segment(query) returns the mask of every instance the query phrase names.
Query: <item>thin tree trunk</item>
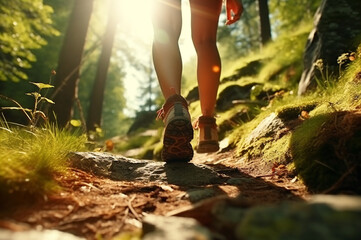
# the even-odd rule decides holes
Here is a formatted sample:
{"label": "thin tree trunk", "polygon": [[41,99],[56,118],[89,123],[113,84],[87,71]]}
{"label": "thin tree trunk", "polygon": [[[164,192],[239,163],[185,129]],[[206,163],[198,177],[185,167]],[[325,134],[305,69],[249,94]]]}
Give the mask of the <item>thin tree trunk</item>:
{"label": "thin tree trunk", "polygon": [[55,86],[55,91],[52,97],[55,103],[52,109],[55,114],[56,120],[59,127],[65,127],[67,123],[71,120],[73,113],[74,100],[77,94],[77,87],[79,79],[79,71],[88,28],[91,15],[93,8],[93,0],[75,0],[74,7],[69,21],[69,25],[65,37],[58,63],[57,73],[54,84]]}
{"label": "thin tree trunk", "polygon": [[109,15],[106,29],[102,43],[102,49],[98,64],[96,76],[92,92],[90,106],[88,111],[87,126],[89,131],[95,130],[95,128],[101,126],[101,121],[103,105],[105,87],[112,51],[112,49],[116,32],[117,22],[117,10],[114,6],[115,0],[110,3]]}
{"label": "thin tree trunk", "polygon": [[259,6],[260,27],[260,31],[261,41],[262,46],[263,46],[268,43],[271,39],[271,29],[269,15],[268,0],[258,0]]}

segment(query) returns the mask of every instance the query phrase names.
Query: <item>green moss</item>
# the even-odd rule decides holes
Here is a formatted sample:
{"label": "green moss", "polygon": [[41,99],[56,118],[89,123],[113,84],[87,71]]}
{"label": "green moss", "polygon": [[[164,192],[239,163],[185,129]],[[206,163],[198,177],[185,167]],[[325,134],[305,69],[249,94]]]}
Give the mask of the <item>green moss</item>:
{"label": "green moss", "polygon": [[297,119],[303,110],[304,111],[310,112],[311,111],[317,106],[318,102],[314,101],[307,103],[293,103],[285,105],[276,109],[276,114],[277,112],[278,117],[285,121],[290,120]]}
{"label": "green moss", "polygon": [[[303,101],[299,101],[295,96],[288,96],[283,99],[277,100],[270,105],[267,109],[263,109],[263,111],[257,111],[261,113],[250,122],[243,125],[232,134],[231,135],[231,141],[236,142],[237,154],[244,155],[248,158],[262,157],[270,162],[289,162],[289,149],[288,149],[290,138],[290,132],[301,120],[299,122],[295,122],[303,110],[308,112],[315,108],[318,103],[313,100],[307,99]],[[275,112],[280,119],[284,122],[286,128],[283,131],[283,133],[274,133],[270,136],[258,138],[250,144],[247,139],[250,134],[265,118],[269,116],[271,112]]]}
{"label": "green moss", "polygon": [[307,239],[356,239],[360,238],[359,224],[361,215],[359,211],[341,210],[335,209],[328,205],[320,203],[316,204],[310,204],[298,202],[294,203],[285,203],[287,202],[272,206],[258,206],[242,212],[242,219],[234,229],[237,239],[257,240],[260,239],[275,239],[273,240],[286,239],[300,240]]}
{"label": "green moss", "polygon": [[[263,112],[262,112],[258,115],[253,120],[242,125],[232,131],[228,137],[229,137],[230,143],[231,145],[235,146],[237,155],[242,155],[246,153],[248,155],[254,155],[250,152],[250,147],[253,147],[246,144],[246,140],[249,135],[258,125],[270,112],[269,111],[265,111]],[[262,146],[262,143],[257,144]]]}
{"label": "green moss", "polygon": [[[359,186],[361,181],[359,173],[357,171],[360,165],[359,159],[361,152],[360,146],[361,128],[361,113],[349,112],[342,111],[319,115],[311,118],[298,127],[292,136],[291,143],[291,151],[297,171],[310,190],[317,192],[325,190],[335,185],[337,181],[343,177],[345,173],[349,172],[344,180],[339,184],[338,188],[352,188],[357,191],[361,190]],[[355,171],[350,172],[353,168]],[[350,184],[355,185],[351,187]]]}
{"label": "green moss", "polygon": [[290,154],[289,147],[290,143],[291,135],[289,132],[288,134],[282,137],[277,140],[271,142],[265,146],[263,153],[263,158],[267,161],[274,163],[272,162],[282,163],[284,164],[289,162],[290,158]]}

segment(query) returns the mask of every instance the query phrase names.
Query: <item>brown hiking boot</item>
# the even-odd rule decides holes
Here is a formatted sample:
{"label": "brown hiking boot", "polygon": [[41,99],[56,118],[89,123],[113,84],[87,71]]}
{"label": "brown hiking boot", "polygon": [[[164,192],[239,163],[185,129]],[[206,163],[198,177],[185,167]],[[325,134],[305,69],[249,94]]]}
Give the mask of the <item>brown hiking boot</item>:
{"label": "brown hiking boot", "polygon": [[193,157],[193,149],[190,143],[193,138],[193,129],[190,118],[190,115],[188,111],[188,103],[181,95],[175,94],[168,98],[162,109],[158,111],[158,118],[162,119],[165,125],[163,140],[163,148],[161,153],[161,157],[163,161],[170,162],[180,162],[178,161],[186,162],[190,161]]}
{"label": "brown hiking boot", "polygon": [[197,153],[204,153],[217,152],[219,149],[218,135],[216,121],[214,117],[202,116],[198,119],[196,127],[200,130],[199,131],[198,145],[196,149]]}

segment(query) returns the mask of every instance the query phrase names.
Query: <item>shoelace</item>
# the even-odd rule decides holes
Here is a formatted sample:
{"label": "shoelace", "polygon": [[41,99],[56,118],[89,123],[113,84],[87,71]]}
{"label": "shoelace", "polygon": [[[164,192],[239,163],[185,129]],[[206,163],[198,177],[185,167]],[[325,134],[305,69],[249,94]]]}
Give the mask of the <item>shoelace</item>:
{"label": "shoelace", "polygon": [[199,128],[199,118],[198,118],[192,123],[193,129],[198,130]]}
{"label": "shoelace", "polygon": [[163,108],[163,107],[157,111],[157,115],[156,120],[163,120],[165,116],[165,112]]}

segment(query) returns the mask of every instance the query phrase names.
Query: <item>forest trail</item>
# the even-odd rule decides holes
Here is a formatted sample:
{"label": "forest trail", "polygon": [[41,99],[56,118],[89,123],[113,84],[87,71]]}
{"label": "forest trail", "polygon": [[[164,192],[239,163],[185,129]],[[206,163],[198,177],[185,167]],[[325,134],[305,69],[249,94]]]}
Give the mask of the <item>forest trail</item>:
{"label": "forest trail", "polygon": [[[73,234],[88,239],[96,239],[100,236],[104,239],[110,239],[120,233],[140,231],[144,215],[153,214],[163,216],[180,216],[194,218],[212,231],[225,236],[229,235],[229,225],[217,229],[213,227],[220,224],[214,215],[212,208],[223,200],[232,205],[247,208],[252,206],[273,204],[285,201],[296,201],[308,199],[308,194],[305,187],[294,176],[290,176],[284,166],[267,166],[260,161],[249,164],[243,164],[233,157],[233,153],[227,151],[222,153],[195,155],[194,159],[189,163],[166,164],[158,162],[127,159],[120,157],[120,162],[125,161],[128,165],[118,168],[113,167],[113,171],[119,171],[120,177],[104,172],[104,162],[90,163],[92,169],[84,162],[69,170],[69,174],[56,176],[57,180],[62,188],[59,192],[50,195],[40,201],[18,207],[7,218],[0,221],[0,227],[12,230],[43,229],[55,229]],[[75,159],[84,158],[89,163],[99,156],[114,162],[117,156],[105,153],[80,153]],[[132,174],[137,171],[143,172],[142,176]],[[125,175],[127,180],[121,180]]]}

